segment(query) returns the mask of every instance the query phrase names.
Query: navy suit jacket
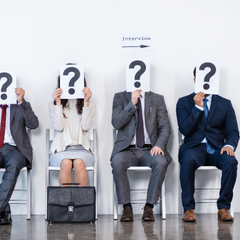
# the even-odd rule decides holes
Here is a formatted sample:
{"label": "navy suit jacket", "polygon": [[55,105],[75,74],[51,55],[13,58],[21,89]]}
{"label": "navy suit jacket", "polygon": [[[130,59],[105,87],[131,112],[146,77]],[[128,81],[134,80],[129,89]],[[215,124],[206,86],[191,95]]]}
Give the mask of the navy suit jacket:
{"label": "navy suit jacket", "polygon": [[196,93],[193,93],[189,95],[181,98],[178,101],[176,111],[177,109],[177,117],[179,129],[181,133],[185,136],[184,143],[180,146],[179,153],[179,158],[184,150],[195,146],[202,142],[202,140],[206,137],[208,141],[212,143],[215,147],[221,149],[225,145],[230,145],[236,149],[238,144],[239,138],[239,132],[236,118],[235,113],[230,100],[224,98],[218,95],[213,95],[210,110],[208,114],[207,123],[205,124],[204,112],[197,108],[193,99]]}

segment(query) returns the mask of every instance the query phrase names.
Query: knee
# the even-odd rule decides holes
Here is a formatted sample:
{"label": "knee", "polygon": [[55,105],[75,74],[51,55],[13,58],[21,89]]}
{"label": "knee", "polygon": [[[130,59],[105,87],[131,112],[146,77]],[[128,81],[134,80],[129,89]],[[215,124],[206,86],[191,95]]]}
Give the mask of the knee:
{"label": "knee", "polygon": [[112,161],[111,162],[111,166],[113,170],[113,172],[119,172],[123,170],[126,170],[126,165],[123,160],[119,158],[113,157]]}
{"label": "knee", "polygon": [[81,169],[86,168],[85,165],[84,161],[81,159],[76,159],[73,161],[73,165],[74,169]]}
{"label": "knee", "polygon": [[161,155],[158,155],[154,156],[154,157],[152,161],[152,169],[158,169],[160,171],[164,171],[166,170],[168,165],[167,161],[165,157]]}
{"label": "knee", "polygon": [[188,169],[193,170],[191,169],[196,169],[197,167],[196,161],[192,158],[185,157],[180,159],[181,169]]}
{"label": "knee", "polygon": [[238,163],[235,157],[233,156],[227,156],[224,162],[223,163],[222,169],[223,168],[225,168],[235,170],[237,169],[237,165]]}
{"label": "knee", "polygon": [[69,159],[63,159],[61,162],[61,166],[60,164],[61,170],[67,171],[71,171],[72,167],[72,161]]}

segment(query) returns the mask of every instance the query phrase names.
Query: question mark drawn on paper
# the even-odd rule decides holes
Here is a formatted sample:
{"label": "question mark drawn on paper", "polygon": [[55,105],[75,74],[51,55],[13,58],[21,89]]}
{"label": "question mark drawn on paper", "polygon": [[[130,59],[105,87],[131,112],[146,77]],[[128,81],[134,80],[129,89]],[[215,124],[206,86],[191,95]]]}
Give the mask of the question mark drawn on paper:
{"label": "question mark drawn on paper", "polygon": [[6,92],[8,87],[11,85],[12,81],[12,77],[9,73],[3,72],[1,73],[0,74],[0,81],[2,78],[6,78],[8,80],[2,85],[1,92],[4,94],[1,94],[1,98],[2,100],[6,100],[7,99],[7,95],[4,93],[2,92]]}
{"label": "question mark drawn on paper", "polygon": [[[66,68],[63,73],[63,75],[67,75],[71,72],[75,73],[74,74],[74,76],[70,79],[69,83],[69,87],[74,87],[75,82],[79,79],[80,75],[80,71],[77,68],[73,67],[68,67],[70,68]],[[75,93],[75,89],[74,88],[70,88],[68,92],[69,92],[69,94],[73,95]]]}
{"label": "question mark drawn on paper", "polygon": [[[129,68],[136,68],[134,67],[138,65],[140,66],[140,70],[135,74],[135,80],[140,80],[141,75],[145,72],[146,68],[146,66],[144,62],[137,60],[135,61],[133,61],[129,66]],[[141,83],[137,81],[137,82],[134,83],[134,85],[137,89],[138,88],[141,86]]]}
{"label": "question mark drawn on paper", "polygon": [[203,87],[206,91],[207,90],[211,87],[210,86],[208,83],[210,82],[210,78],[216,73],[216,69],[215,65],[209,62],[206,62],[202,64],[199,68],[199,70],[203,70],[208,67],[212,70],[205,76],[204,81],[204,82],[208,82],[204,84]]}

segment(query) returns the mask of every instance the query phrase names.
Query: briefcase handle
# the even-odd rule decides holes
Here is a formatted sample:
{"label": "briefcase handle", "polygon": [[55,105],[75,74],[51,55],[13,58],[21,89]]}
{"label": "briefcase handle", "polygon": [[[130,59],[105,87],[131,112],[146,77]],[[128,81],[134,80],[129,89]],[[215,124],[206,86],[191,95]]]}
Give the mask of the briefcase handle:
{"label": "briefcase handle", "polygon": [[78,187],[81,187],[81,184],[79,183],[64,183],[60,186],[63,187],[67,185],[69,185],[74,186],[72,185],[77,186],[78,184]]}

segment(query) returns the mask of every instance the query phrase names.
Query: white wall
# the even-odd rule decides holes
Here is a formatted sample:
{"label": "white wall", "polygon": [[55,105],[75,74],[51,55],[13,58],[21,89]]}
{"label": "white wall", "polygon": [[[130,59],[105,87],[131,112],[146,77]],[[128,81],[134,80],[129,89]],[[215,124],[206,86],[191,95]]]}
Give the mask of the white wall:
{"label": "white wall", "polygon": [[[161,0],[136,1],[86,0],[10,0],[0,2],[0,68],[4,69],[8,67],[15,69],[17,73],[18,86],[26,90],[26,100],[31,102],[33,108],[40,121],[40,127],[32,133],[34,153],[33,174],[33,214],[44,214],[44,185],[45,129],[51,127],[48,114],[47,103],[53,99],[51,95],[55,87],[60,65],[70,62],[75,62],[84,65],[88,84],[93,93],[93,99],[96,104],[96,119],[95,126],[98,130],[99,160],[98,164],[99,200],[99,213],[106,214],[112,213],[112,176],[109,159],[112,147],[112,136],[111,115],[112,99],[115,92],[125,90],[125,59],[120,50],[120,32],[151,32],[154,37],[154,54],[150,56],[151,66],[151,90],[164,95],[168,110],[172,128],[172,133],[169,143],[169,149],[173,159],[167,173],[167,213],[178,213],[178,206],[179,166],[177,157],[178,153],[178,130],[175,112],[176,103],[178,98],[193,91],[192,73],[196,59],[217,59],[221,65],[220,80],[220,94],[231,99],[239,120],[240,109],[238,102],[238,97],[240,54],[239,41],[240,43],[239,24],[240,20],[239,9],[240,5],[239,1],[187,0],[178,1],[174,0],[165,1]],[[239,180],[235,188],[235,202],[240,202]],[[240,206],[235,203],[235,211],[240,212]],[[236,151],[237,159],[240,153]]]}

